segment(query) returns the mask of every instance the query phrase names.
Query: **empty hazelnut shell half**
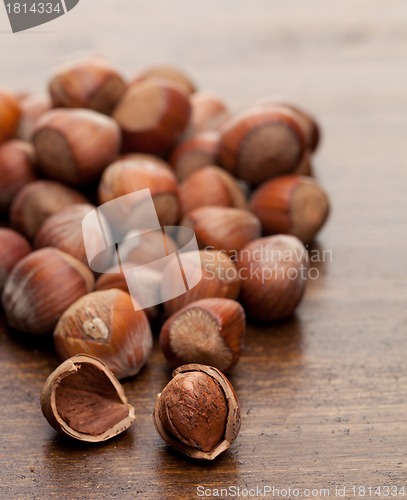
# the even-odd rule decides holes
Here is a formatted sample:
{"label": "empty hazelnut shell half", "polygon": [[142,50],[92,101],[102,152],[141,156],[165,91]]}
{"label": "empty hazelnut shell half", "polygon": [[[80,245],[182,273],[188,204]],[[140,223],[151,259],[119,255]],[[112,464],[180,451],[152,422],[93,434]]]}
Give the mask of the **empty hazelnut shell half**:
{"label": "empty hazelnut shell half", "polygon": [[234,389],[228,380],[220,371],[213,367],[197,364],[189,364],[180,367],[173,372],[173,378],[167,385],[161,393],[157,395],[153,416],[154,423],[158,432],[167,444],[195,459],[212,460],[231,446],[239,433],[241,422],[239,404]]}
{"label": "empty hazelnut shell half", "polygon": [[65,361],[49,376],[42,390],[41,399],[42,412],[50,425],[60,432],[78,440],[95,443],[105,441],[121,433],[130,427],[135,420],[134,408],[128,402],[122,386],[107,366],[96,358],[81,354]]}

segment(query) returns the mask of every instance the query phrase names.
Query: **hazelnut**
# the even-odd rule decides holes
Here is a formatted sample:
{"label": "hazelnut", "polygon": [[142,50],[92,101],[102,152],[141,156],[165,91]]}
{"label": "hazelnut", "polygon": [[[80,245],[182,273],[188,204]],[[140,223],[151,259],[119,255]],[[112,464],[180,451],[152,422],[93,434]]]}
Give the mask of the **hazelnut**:
{"label": "hazelnut", "polygon": [[34,237],[37,231],[46,218],[59,212],[70,206],[80,203],[87,203],[86,198],[78,192],[68,187],[53,181],[36,181],[23,188],[17,195],[10,208],[10,223],[19,231],[30,238]]}
{"label": "hazelnut", "polygon": [[240,304],[233,300],[222,298],[211,298],[200,300],[187,305],[168,319],[161,329],[160,338],[160,346],[171,367],[175,367],[189,363],[197,363],[208,364],[217,368],[222,371],[228,371],[234,367],[240,358],[243,341],[246,327],[244,310]]}
{"label": "hazelnut", "polygon": [[259,221],[256,216],[249,211],[235,208],[206,206],[196,209],[184,216],[181,224],[185,226],[190,227],[194,230],[199,247],[202,248],[210,247],[216,249],[223,250],[232,254],[239,250],[249,242],[261,236],[261,226]]}
{"label": "hazelnut", "polygon": [[90,270],[80,262],[68,254],[52,248],[45,248],[34,252],[25,257],[16,265],[6,281],[2,297],[2,302],[9,325],[15,329],[34,334],[46,334],[52,332],[61,314],[74,302],[83,295],[93,290],[94,286],[94,278]]}
{"label": "hazelnut", "polygon": [[21,116],[19,127],[17,133],[17,137],[25,141],[31,141],[36,122],[45,113],[51,109],[51,102],[48,96],[37,94],[30,94],[20,100]]}
{"label": "hazelnut", "polygon": [[122,130],[124,150],[156,154],[162,157],[175,144],[189,123],[191,108],[188,97],[175,86],[164,81],[147,80],[147,81],[130,85],[114,110],[113,115]]}
{"label": "hazelnut", "polygon": [[247,208],[247,204],[245,196],[240,186],[234,177],[221,168],[214,166],[206,166],[194,172],[187,177],[180,186],[179,191],[182,212],[186,214],[197,208],[205,206],[219,206],[239,208],[243,209]]}
{"label": "hazelnut", "polygon": [[82,109],[56,109],[43,114],[36,123],[33,135],[33,142],[42,171],[48,176],[54,179],[78,185],[83,185],[98,178],[106,167],[117,158],[120,151],[121,142],[120,131],[118,126],[113,119],[94,111]]}
{"label": "hazelnut", "polygon": [[6,280],[10,273],[19,261],[28,255],[31,251],[31,246],[25,238],[18,233],[9,229],[0,228],[0,294],[2,293]]}
{"label": "hazelnut", "polygon": [[320,128],[315,118],[307,111],[289,102],[288,98],[280,96],[277,96],[262,100],[259,104],[265,106],[281,106],[297,114],[301,122],[301,126],[303,130],[307,147],[312,153],[316,150],[320,141]]}
{"label": "hazelnut", "polygon": [[241,251],[237,263],[242,288],[241,297],[246,313],[256,320],[267,322],[284,319],[292,313],[301,301],[306,286],[308,266],[307,252],[303,244],[295,236],[277,235],[256,240],[250,243]]}
{"label": "hazelnut", "polygon": [[[82,227],[82,222],[85,216],[95,209],[94,205],[86,204],[78,204],[70,207],[47,218],[37,232],[34,241],[35,248],[54,247],[71,255],[82,262],[87,265],[88,261],[83,238]],[[109,267],[111,260],[107,260],[105,264],[100,264]],[[91,241],[91,236],[89,236],[87,241]],[[106,225],[103,230],[107,230]]]}
{"label": "hazelnut", "polygon": [[182,142],[175,147],[170,156],[169,162],[175,173],[178,180],[182,181],[193,172],[208,165],[216,164],[217,158],[219,139],[219,134],[216,132],[202,132],[193,137]]}
{"label": "hazelnut", "polygon": [[251,202],[251,209],[260,220],[265,235],[282,233],[295,235],[305,243],[310,243],[326,221],[329,211],[329,200],[327,194],[315,180],[308,177],[293,175],[288,175],[275,178],[263,184],[254,192]]}
{"label": "hazelnut", "polygon": [[0,211],[7,211],[12,201],[17,194],[23,187],[36,179],[35,166],[35,156],[34,149],[31,144],[18,140],[11,140],[0,145]]}
{"label": "hazelnut", "polygon": [[219,158],[222,166],[238,177],[248,182],[252,185],[256,185],[274,176],[289,172],[295,169],[302,159],[305,149],[305,141],[302,129],[293,114],[280,108],[267,108],[255,107],[239,114],[226,122],[222,128],[219,145]]}
{"label": "hazelnut", "polygon": [[[114,266],[106,271],[106,273],[99,276],[96,282],[95,291],[101,291],[114,289],[118,289],[123,291],[129,294],[129,289],[127,283],[126,278],[120,266]],[[155,321],[159,318],[160,312],[160,308],[157,306],[152,306],[144,309],[144,311],[148,319],[151,323]],[[137,300],[137,297],[132,297],[136,300]]]}
{"label": "hazelnut", "polygon": [[[126,159],[119,160],[110,165],[104,172],[99,185],[99,202],[103,204],[132,192],[148,188],[151,193],[156,211],[161,225],[174,225],[178,221],[180,214],[180,210],[177,181],[173,173],[167,168],[161,166],[155,162],[144,158],[138,159],[134,157]],[[125,232],[133,228],[131,226],[132,221],[130,215],[137,207],[127,206],[122,208],[127,210],[127,213],[119,213],[117,223],[123,226],[130,223],[130,227],[124,228]]]}
{"label": "hazelnut", "polygon": [[[199,299],[216,297],[234,299],[238,297],[240,290],[240,278],[237,269],[232,261],[225,252],[207,249],[199,252],[199,258],[198,263],[196,257],[196,252],[189,252],[182,254],[182,261],[183,271],[186,276],[195,276],[198,272],[202,274],[202,278],[198,284],[183,294],[165,302],[164,306],[167,314],[172,314],[186,305]],[[174,275],[179,273],[178,265],[174,260],[166,266],[162,279],[162,290],[165,291],[171,290],[174,282]],[[202,265],[199,266],[199,259]]]}
{"label": "hazelnut", "polygon": [[126,293],[117,289],[93,292],[82,297],[70,306],[62,315],[54,331],[54,339],[56,350],[60,359],[64,360],[76,354],[81,353],[92,355],[103,361],[119,379],[132,376],[138,373],[147,361],[152,349],[152,335],[148,320],[145,314],[142,310],[135,311],[131,297]]}
{"label": "hazelnut", "polygon": [[190,99],[192,108],[191,122],[190,127],[195,133],[203,131],[216,129],[225,119],[229,112],[228,108],[223,99],[216,95],[209,92],[200,91],[193,94]]}
{"label": "hazelnut", "polygon": [[49,82],[49,89],[54,107],[79,108],[88,108],[106,114],[110,114],[119,100],[126,90],[126,84],[119,72],[106,61],[100,58],[94,57],[81,60],[70,62],[63,65],[56,69]]}
{"label": "hazelnut", "polygon": [[105,364],[93,357],[81,354],[64,361],[47,379],[41,392],[41,403],[42,411],[49,424],[58,431],[72,438],[86,442],[102,442],[114,437],[129,428],[135,420],[134,408],[128,404],[123,387]]}
{"label": "hazelnut", "polygon": [[16,97],[4,90],[0,88],[0,144],[5,141],[15,136],[19,123],[21,112],[20,105]]}
{"label": "hazelnut", "polygon": [[226,377],[217,369],[209,366],[194,364],[188,364],[180,367],[173,372],[173,378],[156,398],[153,418],[157,431],[167,444],[193,458],[197,459],[212,460],[231,446],[237,437],[240,429],[241,419],[239,404],[234,389]]}
{"label": "hazelnut", "polygon": [[192,81],[191,78],[178,68],[170,66],[155,66],[141,70],[131,83],[137,83],[144,82],[149,80],[158,81],[166,80],[180,88],[182,91],[188,95],[193,93],[196,89],[195,85]]}

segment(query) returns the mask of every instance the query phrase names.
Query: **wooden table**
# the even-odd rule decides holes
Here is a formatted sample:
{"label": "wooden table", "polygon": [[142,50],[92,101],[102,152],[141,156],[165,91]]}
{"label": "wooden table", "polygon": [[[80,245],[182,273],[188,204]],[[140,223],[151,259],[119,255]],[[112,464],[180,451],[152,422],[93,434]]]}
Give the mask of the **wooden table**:
{"label": "wooden table", "polygon": [[[324,126],[324,142],[316,160],[317,175],[332,196],[333,214],[318,241],[320,248],[332,251],[332,261],[319,264],[320,279],[310,282],[304,302],[293,319],[273,327],[249,327],[244,356],[231,377],[243,405],[242,431],[234,447],[213,463],[194,463],[167,449],[153,428],[151,414],[155,396],[170,378],[158,348],[141,374],[124,385],[138,415],[132,430],[102,446],[81,446],[58,437],[41,415],[38,396],[45,378],[58,364],[50,345],[10,335],[2,323],[0,334],[0,498],[133,498],[164,499],[198,498],[198,484],[213,489],[221,486],[295,488],[305,497],[304,488],[329,489],[331,499],[336,497],[335,486],[346,487],[344,498],[379,498],[373,493],[353,490],[353,486],[379,486],[391,486],[407,488],[407,283],[407,174],[405,150],[407,133],[407,3],[403,0],[389,2],[344,0],[337,2],[286,0],[183,1],[84,0],[68,15],[28,34],[10,35],[1,10],[0,39],[1,84],[11,87],[40,89],[52,64],[73,52],[84,49],[101,51],[118,63],[129,76],[141,65],[159,61],[177,62],[196,76],[202,87],[216,90],[237,107],[272,93],[285,94],[315,111]],[[95,7],[100,13],[91,20]]]}

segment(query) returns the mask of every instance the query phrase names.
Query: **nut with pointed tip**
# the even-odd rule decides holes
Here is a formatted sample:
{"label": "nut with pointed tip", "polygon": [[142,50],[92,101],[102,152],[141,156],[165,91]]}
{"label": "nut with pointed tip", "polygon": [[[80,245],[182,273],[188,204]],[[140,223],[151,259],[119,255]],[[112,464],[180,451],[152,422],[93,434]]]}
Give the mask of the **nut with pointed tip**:
{"label": "nut with pointed tip", "polygon": [[160,335],[160,346],[169,364],[173,368],[190,363],[200,363],[213,366],[224,372],[231,370],[240,359],[246,324],[244,311],[241,305],[233,300],[222,298],[214,298],[210,299],[203,299],[189,304],[170,317],[162,327]]}
{"label": "nut with pointed tip", "polygon": [[202,132],[192,137],[179,143],[173,150],[169,159],[169,163],[173,169],[178,180],[183,181],[192,173],[208,165],[213,165],[217,163],[218,148],[219,142],[219,133],[215,132]]}
{"label": "nut with pointed tip", "polygon": [[5,228],[0,228],[0,295],[2,292],[6,281],[9,275],[18,262],[28,255],[32,251],[30,244],[23,236],[16,232]]}
{"label": "nut with pointed tip", "polygon": [[199,247],[204,248],[208,247],[223,250],[233,255],[251,241],[261,236],[261,224],[257,217],[249,211],[235,208],[206,206],[196,209],[184,216],[181,225],[190,227],[194,230]]}
{"label": "nut with pointed tip", "polygon": [[36,123],[33,135],[33,142],[41,169],[50,178],[77,185],[83,185],[95,180],[100,176],[105,168],[119,156],[121,144],[120,129],[115,121],[109,117],[91,110],[81,109],[56,109],[43,114]]}
{"label": "nut with pointed tip", "polygon": [[87,200],[82,194],[62,184],[51,181],[36,181],[24,187],[17,195],[10,208],[10,221],[13,227],[28,237],[32,239],[40,227],[47,218],[75,204],[86,204]]}
{"label": "nut with pointed tip", "polygon": [[218,128],[221,123],[225,120],[229,112],[228,108],[222,98],[212,93],[204,91],[200,91],[193,94],[190,99],[192,108],[192,111],[190,127],[195,133],[207,130],[213,130]]}
{"label": "nut with pointed tip", "polygon": [[152,350],[152,335],[149,323],[144,311],[135,309],[131,298],[129,294],[117,289],[94,292],[82,297],[69,307],[62,315],[54,331],[54,340],[57,353],[62,360],[79,353],[85,353],[96,357],[106,363],[110,370],[120,379],[136,375],[145,364]]}
{"label": "nut with pointed tip", "polygon": [[303,131],[293,113],[280,108],[264,108],[257,106],[239,114],[226,122],[222,128],[219,145],[219,159],[222,166],[238,177],[248,182],[252,185],[256,185],[272,177],[293,171],[302,159],[305,149],[305,140]]}
{"label": "nut with pointed tip", "polygon": [[86,108],[106,114],[110,114],[125,91],[127,86],[124,80],[117,70],[106,61],[100,58],[93,57],[67,63],[56,69],[49,82],[49,89],[52,99],[54,107],[79,108]]}
{"label": "nut with pointed tip", "polygon": [[[104,172],[99,185],[99,202],[103,204],[130,193],[140,190],[148,188],[150,191],[161,226],[177,224],[180,214],[180,210],[177,181],[171,170],[162,166],[155,161],[151,161],[147,158],[141,158],[130,156],[112,163]],[[128,210],[128,213],[121,213],[117,215],[117,224],[125,233],[132,229],[132,221],[130,215],[136,207],[127,205],[120,208],[122,210]]]}
{"label": "nut with pointed tip", "polygon": [[157,81],[166,80],[180,88],[182,91],[188,95],[194,93],[197,88],[191,78],[178,68],[171,66],[154,66],[145,69],[139,72],[131,83],[138,83],[150,80]]}
{"label": "nut with pointed tip", "polygon": [[51,102],[48,96],[39,94],[29,94],[20,100],[21,113],[21,117],[17,133],[18,138],[27,141],[31,141],[36,122],[45,113],[51,109]]}
{"label": "nut with pointed tip", "polygon": [[254,192],[251,202],[251,209],[261,222],[264,235],[284,233],[294,235],[306,243],[310,243],[324,224],[329,214],[329,200],[325,191],[315,180],[308,177],[293,175],[288,175],[275,178],[263,184]]}
{"label": "nut with pointed tip", "polygon": [[0,144],[5,141],[15,136],[19,123],[21,115],[21,111],[19,101],[15,96],[4,90],[0,88]]}
{"label": "nut with pointed tip", "polygon": [[155,154],[161,156],[166,154],[170,148],[174,145],[186,128],[189,122],[191,111],[191,106],[187,95],[182,92],[178,87],[164,81],[147,80],[147,81],[130,85],[113,112],[113,116],[122,130],[124,151],[130,152],[134,151]]}
{"label": "nut with pointed tip", "polygon": [[[223,169],[215,166],[206,166],[194,172],[186,178],[180,186],[179,190],[182,212],[186,214],[197,208],[204,206],[220,206],[244,209],[248,208],[245,196],[241,188],[236,179]],[[208,188],[202,189],[207,186]]]}
{"label": "nut with pointed tip", "polygon": [[94,280],[92,272],[83,264],[68,254],[52,248],[45,248],[31,253],[20,261],[13,269],[5,284],[2,297],[2,302],[9,325],[15,329],[34,334],[47,334],[52,332],[62,313],[80,297],[92,291],[94,287]]}
{"label": "nut with pointed tip", "polygon": [[[185,275],[192,277],[202,274],[202,278],[197,285],[190,289],[185,293],[164,303],[167,314],[172,314],[191,302],[206,298],[218,297],[223,298],[236,299],[239,295],[241,283],[238,271],[233,262],[224,251],[205,249],[207,250],[199,252],[199,259],[196,259],[196,252],[184,253],[182,257],[183,270]],[[162,290],[167,292],[171,290],[175,281],[174,277],[179,275],[179,267],[177,261],[172,261],[166,267],[162,279]]]}
{"label": "nut with pointed tip", "polygon": [[166,443],[185,454],[195,459],[212,460],[230,447],[237,437],[241,427],[241,419],[239,403],[232,385],[222,372],[213,367],[197,364],[189,364],[180,367],[173,372],[173,378],[156,398],[153,418],[157,431]]}
{"label": "nut with pointed tip", "polygon": [[10,206],[14,198],[23,187],[36,180],[35,166],[36,162],[34,148],[30,143],[18,140],[10,140],[0,145],[0,211],[6,211]]}
{"label": "nut with pointed tip", "polygon": [[308,273],[308,259],[306,249],[299,239],[293,236],[283,235],[277,235],[256,240],[244,247],[236,264],[239,270],[242,285],[241,300],[247,314],[255,320],[267,322],[284,319],[290,315],[299,304],[304,294]]}
{"label": "nut with pointed tip", "polygon": [[134,408],[128,402],[123,388],[114,375],[105,364],[93,357],[81,354],[64,361],[48,378],[43,387],[41,395],[41,406],[43,414],[51,426],[58,431],[76,440],[95,443],[105,441],[118,435],[130,427],[135,420]]}

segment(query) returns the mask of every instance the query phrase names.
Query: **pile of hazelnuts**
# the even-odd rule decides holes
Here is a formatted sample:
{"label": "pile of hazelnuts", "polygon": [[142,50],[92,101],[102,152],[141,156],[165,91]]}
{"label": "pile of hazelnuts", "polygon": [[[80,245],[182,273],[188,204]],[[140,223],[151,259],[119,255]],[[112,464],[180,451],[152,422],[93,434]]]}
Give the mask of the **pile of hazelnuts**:
{"label": "pile of hazelnuts", "polygon": [[[101,58],[93,57],[61,65],[50,77],[47,95],[15,95],[0,89],[0,211],[7,215],[7,228],[0,229],[0,289],[5,317],[10,328],[33,336],[53,335],[56,351],[62,363],[47,379],[41,397],[43,413],[56,429],[76,439],[94,442],[104,441],[126,430],[134,422],[134,408],[129,405],[119,380],[135,376],[146,363],[153,348],[152,328],[160,330],[159,344],[169,365],[174,369],[173,378],[156,399],[154,419],[157,430],[167,443],[194,458],[212,459],[228,448],[237,436],[240,426],[240,410],[236,395],[226,375],[240,359],[246,326],[246,315],[254,321],[271,322],[287,318],[301,301],[306,285],[308,263],[306,245],[312,242],[328,216],[329,202],[325,192],[313,176],[312,155],[319,143],[319,126],[308,112],[278,97],[265,99],[234,114],[218,95],[197,90],[191,79],[177,68],[161,66],[147,69],[128,82],[114,67]],[[194,231],[200,250],[200,264],[183,256],[189,273],[202,272],[202,279],[193,289],[158,306],[136,310],[120,265],[101,275],[90,270],[82,233],[82,220],[97,206],[148,187],[161,226],[187,226]],[[178,238],[145,232],[125,256],[126,263],[138,262],[141,254],[154,261],[164,245],[168,254],[178,252]],[[159,279],[163,288],[170,289],[176,270],[172,261]]]}

